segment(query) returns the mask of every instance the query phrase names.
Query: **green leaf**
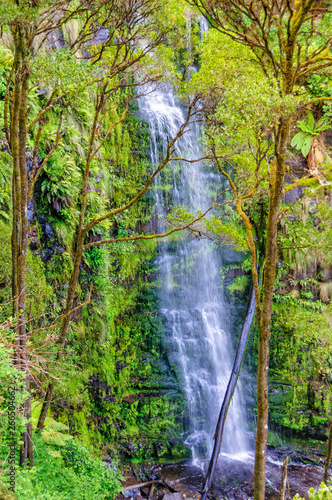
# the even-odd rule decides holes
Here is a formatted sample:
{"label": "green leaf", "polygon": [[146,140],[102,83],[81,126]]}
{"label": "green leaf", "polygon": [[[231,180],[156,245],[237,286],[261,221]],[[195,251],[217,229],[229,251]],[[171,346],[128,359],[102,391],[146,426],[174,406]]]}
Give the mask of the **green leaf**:
{"label": "green leaf", "polygon": [[296,149],[300,150],[301,151],[303,146],[304,146],[307,140],[312,141],[312,135],[305,133],[305,136],[301,138],[297,144]]}
{"label": "green leaf", "polygon": [[10,218],[8,214],[2,210],[0,210],[0,215],[6,219],[7,220],[11,219]]}
{"label": "green leaf", "polygon": [[301,152],[304,157],[308,157],[307,156],[310,150],[312,144],[313,138],[311,135],[310,137],[306,138],[306,139],[301,149]]}
{"label": "green leaf", "polygon": [[311,131],[313,132],[315,127],[315,122],[313,114],[309,111],[307,115],[308,119],[308,125]]}
{"label": "green leaf", "polygon": [[322,131],[331,129],[331,125],[328,125],[327,124],[317,127],[316,125],[315,132],[320,132]]}
{"label": "green leaf", "polygon": [[306,123],[302,121],[298,123],[299,128],[304,132],[309,133],[307,134],[312,134],[313,132],[313,131],[310,126]]}
{"label": "green leaf", "polygon": [[307,137],[307,133],[302,131],[302,132],[297,133],[293,138],[291,142],[291,146],[297,148],[300,141]]}

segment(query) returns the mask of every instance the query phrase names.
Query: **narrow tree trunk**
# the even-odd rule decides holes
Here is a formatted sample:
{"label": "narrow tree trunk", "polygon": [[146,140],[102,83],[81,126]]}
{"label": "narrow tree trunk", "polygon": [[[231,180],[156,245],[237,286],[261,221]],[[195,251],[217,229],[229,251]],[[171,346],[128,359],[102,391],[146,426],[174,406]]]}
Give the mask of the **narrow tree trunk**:
{"label": "narrow tree trunk", "polygon": [[45,425],[45,421],[49,407],[51,403],[53,395],[53,391],[54,385],[53,381],[50,381],[47,388],[44,399],[40,415],[38,420],[37,427],[37,431],[43,429],[44,425]]}
{"label": "narrow tree trunk", "polygon": [[14,86],[12,94],[12,100],[10,116],[10,148],[12,153],[13,169],[12,195],[13,213],[11,243],[12,249],[12,290],[13,314],[15,321],[16,340],[15,341],[15,362],[20,368],[20,344],[19,340],[20,336],[19,325],[19,290],[18,286],[19,280],[19,271],[18,266],[19,258],[20,236],[20,218],[21,192],[20,188],[21,184],[19,158],[19,113],[21,94],[21,72],[20,70],[22,55],[19,49],[20,44],[17,36],[14,32],[13,37],[16,43],[16,47],[13,64],[14,72]]}
{"label": "narrow tree trunk", "polygon": [[[26,310],[26,271],[28,244],[29,223],[28,220],[28,183],[26,159],[26,148],[27,130],[26,132],[27,118],[28,84],[29,80],[29,70],[26,64],[22,64],[22,83],[21,100],[19,120],[19,159],[21,175],[21,198],[20,217],[21,221],[20,234],[20,240],[19,271],[18,275],[19,279],[19,314],[20,344],[22,371],[25,373],[25,388],[29,392],[29,371],[27,355],[27,333]],[[28,459],[28,423],[27,430],[22,436],[23,442],[20,466],[26,464]],[[24,417],[29,419],[30,397],[25,401],[24,408]]]}
{"label": "narrow tree trunk", "polygon": [[282,476],[280,488],[279,493],[278,500],[285,500],[285,496],[287,483],[287,474],[288,458],[287,456],[283,464],[282,471]]}
{"label": "narrow tree trunk", "polygon": [[331,462],[332,454],[332,418],[331,420],[329,432],[328,444],[327,455],[325,463],[324,480],[325,484],[327,484],[329,477],[329,471]]}
{"label": "narrow tree trunk", "polygon": [[[58,362],[62,359],[65,343],[69,328],[70,322],[70,312],[72,308],[77,286],[81,261],[83,253],[84,235],[81,229],[78,239],[76,252],[68,292],[66,303],[65,314],[61,327],[59,337],[59,348],[57,353],[56,360]],[[54,382],[50,381],[47,389],[40,414],[37,425],[37,429],[43,429],[48,410],[52,400],[54,387]]]}
{"label": "narrow tree trunk", "polygon": [[[26,296],[26,271],[29,227],[28,216],[28,181],[26,161],[27,126],[27,113],[30,71],[27,57],[26,34],[23,27],[19,24],[14,26],[12,31],[15,47],[14,66],[14,86],[10,111],[10,146],[13,164],[13,208],[12,249],[12,289],[13,311],[16,323],[15,357],[14,361],[24,373],[25,377],[23,389],[29,390],[29,373],[27,353]],[[20,452],[20,465],[26,464],[28,457],[28,434],[32,434],[27,428],[21,437],[23,442]],[[29,413],[30,403],[27,399],[21,408],[22,416],[29,419]],[[33,451],[31,447],[30,454],[31,460],[33,463]]]}
{"label": "narrow tree trunk", "polygon": [[[34,454],[33,443],[32,422],[30,421],[27,425],[27,460],[29,464],[30,468],[34,466]],[[29,396],[27,404],[27,413],[26,417],[31,420],[31,396]]]}
{"label": "narrow tree trunk", "polygon": [[230,403],[234,393],[242,365],[247,343],[248,341],[250,328],[255,314],[255,292],[253,286],[251,293],[249,304],[244,324],[241,333],[235,358],[233,367],[228,384],[220,412],[216,428],[214,439],[214,446],[208,469],[202,491],[201,500],[206,500],[210,488],[217,463],[220,451],[225,423]]}
{"label": "narrow tree trunk", "polygon": [[271,167],[269,193],[269,208],[267,224],[267,237],[262,294],[260,318],[258,326],[259,330],[259,339],[257,385],[257,427],[255,453],[254,484],[254,500],[265,500],[266,454],[268,427],[268,380],[269,358],[269,346],[273,296],[277,253],[277,230],[280,204],[282,199],[285,170],[285,157],[287,141],[289,136],[290,119],[280,119],[276,132],[275,159]]}

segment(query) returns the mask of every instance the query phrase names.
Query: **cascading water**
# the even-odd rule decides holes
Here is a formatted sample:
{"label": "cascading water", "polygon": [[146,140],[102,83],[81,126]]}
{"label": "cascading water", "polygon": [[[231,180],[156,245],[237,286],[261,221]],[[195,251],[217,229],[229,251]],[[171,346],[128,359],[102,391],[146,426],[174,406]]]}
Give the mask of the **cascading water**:
{"label": "cascading water", "polygon": [[[170,357],[177,369],[188,407],[188,431],[185,442],[191,449],[194,462],[199,465],[201,459],[209,457],[213,444],[213,437],[220,408],[227,385],[234,357],[232,342],[227,324],[227,312],[221,284],[220,271],[222,264],[222,250],[213,246],[209,241],[192,238],[182,238],[175,243],[164,241],[160,243],[160,252],[157,262],[161,284],[160,293],[161,311],[165,319],[167,335],[166,340]],[[199,210],[203,211],[211,205],[214,196],[208,192],[220,184],[220,177],[201,162],[192,163],[180,162],[172,165],[167,180],[171,188],[169,195],[172,206],[182,206],[194,214]],[[156,167],[166,148],[168,138],[174,137],[185,118],[183,111],[170,88],[163,91],[156,91],[140,100],[140,111],[142,116],[149,124],[151,136],[150,148],[152,165]],[[248,449],[246,434],[246,418],[239,387],[235,393],[228,416],[223,440],[222,451],[229,454],[236,454]],[[200,145],[200,126],[193,124],[188,132],[181,137],[176,145],[178,156],[189,159],[196,159],[201,156]],[[160,184],[156,186],[156,212],[160,220],[158,229],[164,229],[165,204],[166,199]]]}

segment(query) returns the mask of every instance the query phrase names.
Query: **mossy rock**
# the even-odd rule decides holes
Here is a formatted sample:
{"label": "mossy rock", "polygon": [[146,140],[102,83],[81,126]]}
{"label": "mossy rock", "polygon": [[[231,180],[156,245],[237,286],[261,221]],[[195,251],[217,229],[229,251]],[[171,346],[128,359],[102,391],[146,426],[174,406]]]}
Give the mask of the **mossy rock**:
{"label": "mossy rock", "polygon": [[281,447],[283,444],[283,442],[281,438],[278,433],[274,432],[268,431],[268,435],[267,442],[268,446],[270,446],[274,448]]}

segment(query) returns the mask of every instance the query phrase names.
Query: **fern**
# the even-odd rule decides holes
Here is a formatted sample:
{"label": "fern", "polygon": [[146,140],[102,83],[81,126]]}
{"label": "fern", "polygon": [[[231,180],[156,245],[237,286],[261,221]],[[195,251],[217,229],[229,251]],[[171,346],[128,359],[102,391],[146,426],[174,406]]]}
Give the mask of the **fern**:
{"label": "fern", "polygon": [[[67,445],[68,441],[72,440],[74,438],[68,433],[69,429],[68,426],[62,423],[57,421],[51,417],[47,416],[45,420],[45,424],[41,436],[42,441],[50,445],[54,445],[58,447]],[[41,407],[39,402],[33,402],[32,405],[32,416],[31,420],[34,427],[36,427],[40,413]],[[57,453],[56,456],[60,456]]]}
{"label": "fern", "polygon": [[237,276],[233,281],[227,288],[228,292],[232,294],[239,292],[243,292],[247,289],[246,288],[249,283],[249,276],[245,275],[240,275],[242,276]]}

